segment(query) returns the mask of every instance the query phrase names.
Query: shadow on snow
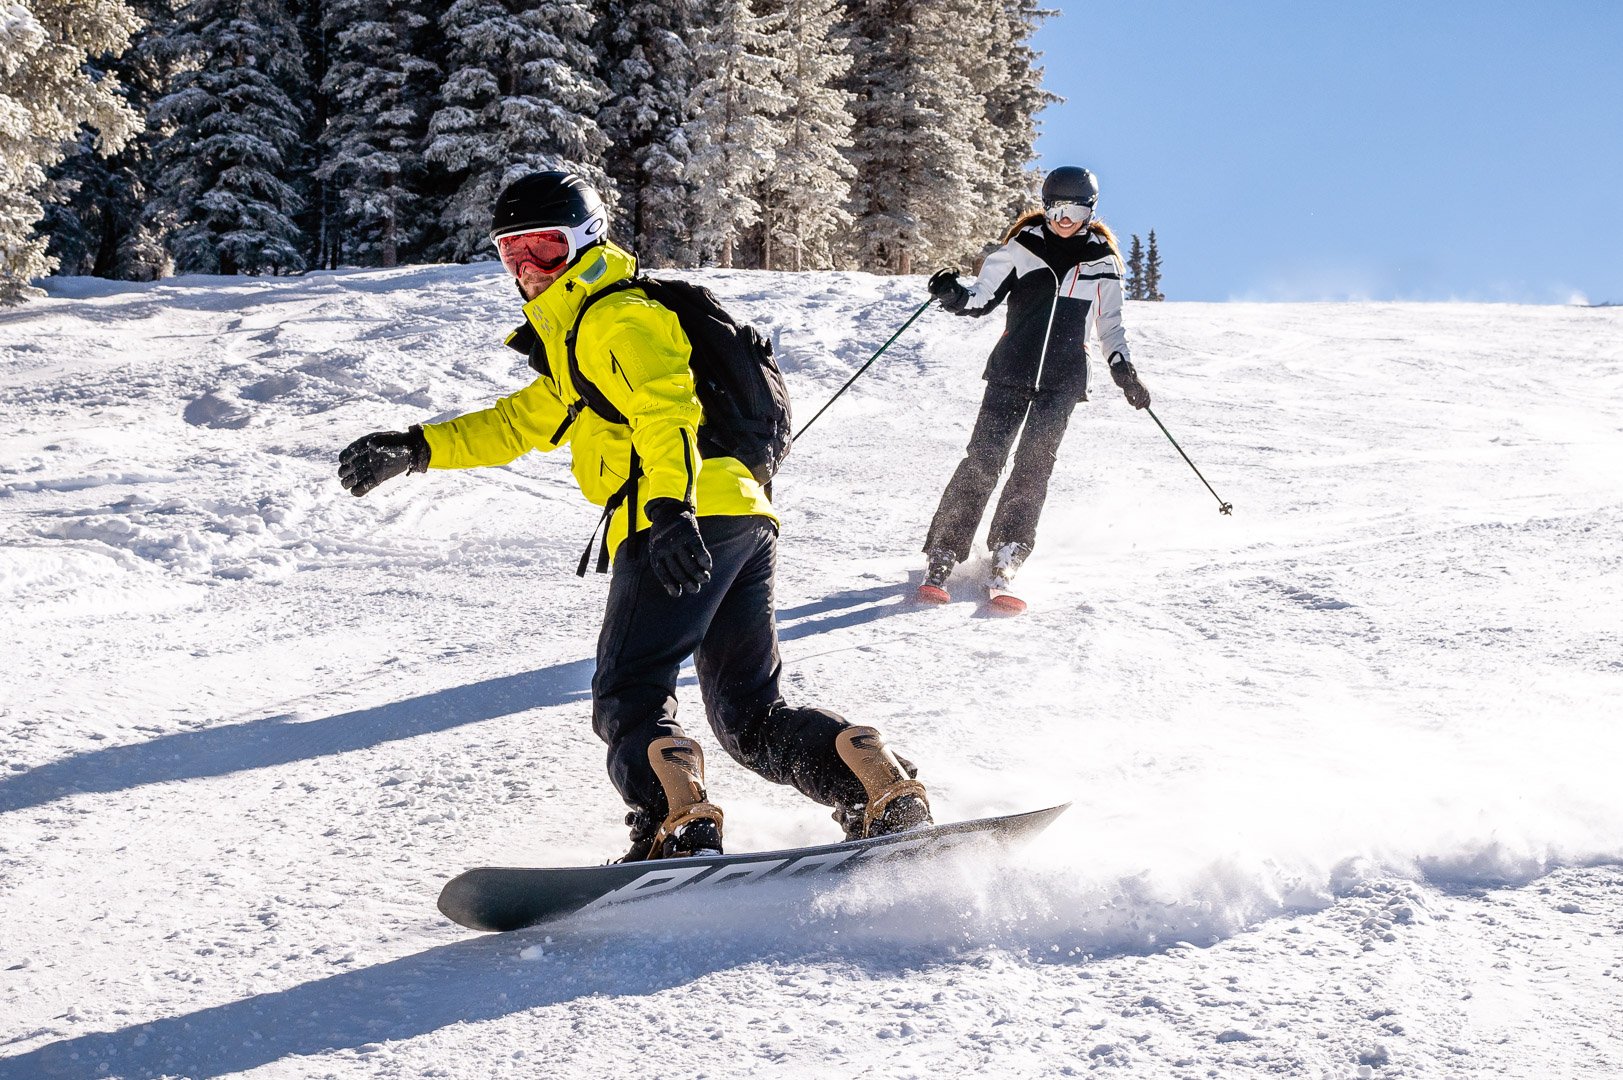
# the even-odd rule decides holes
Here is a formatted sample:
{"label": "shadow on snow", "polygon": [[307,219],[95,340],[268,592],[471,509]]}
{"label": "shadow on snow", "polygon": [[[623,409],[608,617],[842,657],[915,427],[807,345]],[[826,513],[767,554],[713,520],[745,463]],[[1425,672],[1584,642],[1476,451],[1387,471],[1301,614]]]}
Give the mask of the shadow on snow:
{"label": "shadow on snow", "polygon": [[[0,780],[0,813],[24,809],[79,794],[123,791],[148,784],[219,776],[357,750],[511,715],[522,711],[587,701],[595,661],[583,658],[520,674],[495,678],[312,721],[293,721],[284,715],[160,736],[141,743],[93,750]],[[895,597],[895,588],[881,587],[838,594],[779,613],[782,620],[804,620],[780,630],[780,640],[790,640],[871,621],[906,610],[904,605],[878,603]]]}

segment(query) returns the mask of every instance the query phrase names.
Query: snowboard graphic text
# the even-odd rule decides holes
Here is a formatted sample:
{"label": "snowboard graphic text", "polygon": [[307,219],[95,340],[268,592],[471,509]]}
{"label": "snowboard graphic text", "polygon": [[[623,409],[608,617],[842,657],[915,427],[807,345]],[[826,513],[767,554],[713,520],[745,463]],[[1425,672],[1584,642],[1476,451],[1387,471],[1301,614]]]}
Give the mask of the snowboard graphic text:
{"label": "snowboard graphic text", "polygon": [[712,860],[707,864],[662,868],[653,863],[647,873],[580,908],[583,913],[680,889],[724,887],[758,881],[769,876],[776,880],[809,876],[847,868],[846,863],[873,865],[916,854],[922,846],[929,845],[931,855],[940,855],[974,841],[977,834],[966,833],[946,836],[925,836],[877,848],[836,849],[794,858],[750,856]]}

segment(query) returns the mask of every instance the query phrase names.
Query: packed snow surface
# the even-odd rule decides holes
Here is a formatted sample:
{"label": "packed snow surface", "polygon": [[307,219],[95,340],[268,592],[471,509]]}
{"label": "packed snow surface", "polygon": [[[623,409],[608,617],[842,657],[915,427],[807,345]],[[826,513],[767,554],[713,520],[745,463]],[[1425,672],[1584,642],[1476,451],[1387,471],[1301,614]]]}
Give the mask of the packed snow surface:
{"label": "packed snow surface", "polygon": [[[1135,360],[1161,419],[1235,513],[1228,517],[1160,431],[1102,376],[1071,422],[1016,619],[991,618],[978,591],[985,556],[960,568],[944,608],[911,604],[925,525],[966,441],[1002,316],[969,322],[931,309],[805,434],[776,485],[783,526],[778,600],[787,695],[878,726],[920,766],[941,821],[1074,803],[1039,842],[1009,854],[719,898],[688,894],[503,936],[463,931],[434,909],[442,882],[469,865],[598,863],[622,850],[625,827],[589,722],[589,685],[605,580],[572,573],[595,519],[558,456],[531,454],[507,468],[402,477],[358,501],[336,483],[336,452],[360,434],[474,410],[529,381],[523,358],[500,345],[518,315],[511,285],[490,265],[318,273],[295,279],[181,278],[144,286],[53,280],[49,298],[0,313],[0,593],[6,628],[0,713],[0,1077],[1053,1077],[1615,1077],[1623,1074],[1623,622],[1623,310],[1495,305],[1129,304]],[[696,276],[775,340],[802,418],[808,418],[924,299],[921,278],[707,271]],[[831,841],[829,812],[711,752],[708,771],[735,851]],[[706,737],[690,672],[683,716]]]}

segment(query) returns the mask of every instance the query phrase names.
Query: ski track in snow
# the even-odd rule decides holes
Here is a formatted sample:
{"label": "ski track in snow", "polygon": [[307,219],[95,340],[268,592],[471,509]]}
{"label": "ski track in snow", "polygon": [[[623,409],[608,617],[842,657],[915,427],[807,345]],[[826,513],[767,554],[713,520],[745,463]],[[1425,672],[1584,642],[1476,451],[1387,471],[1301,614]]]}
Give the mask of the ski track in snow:
{"label": "ski track in snow", "polygon": [[[779,602],[787,694],[878,725],[921,766],[942,821],[1074,802],[1042,840],[1002,862],[855,877],[822,891],[764,888],[749,906],[719,910],[684,895],[510,935],[476,936],[440,918],[433,897],[466,865],[598,862],[619,850],[624,829],[587,716],[602,583],[572,574],[597,512],[575,493],[563,461],[532,454],[507,468],[402,478],[357,501],[336,484],[335,453],[357,435],[479,408],[527,381],[523,359],[499,345],[518,313],[508,284],[487,265],[314,273],[298,279],[183,278],[145,285],[54,278],[48,300],[0,312],[0,587],[11,635],[0,679],[0,916],[0,1077],[992,1077],[1614,1077],[1623,1073],[1623,799],[1617,795],[1623,604],[1623,311],[1510,305],[1129,304],[1136,360],[1162,419],[1235,513],[1227,518],[1161,434],[1098,373],[1061,452],[1018,619],[991,618],[977,601],[984,558],[961,567],[944,608],[911,605],[924,526],[967,438],[1001,316],[972,322],[929,311],[799,443],[777,485],[784,526]],[[808,418],[923,300],[922,279],[710,270],[693,274],[774,338],[801,416]],[[829,840],[827,812],[711,753],[710,778],[737,851]],[[690,671],[683,715],[705,737]]]}

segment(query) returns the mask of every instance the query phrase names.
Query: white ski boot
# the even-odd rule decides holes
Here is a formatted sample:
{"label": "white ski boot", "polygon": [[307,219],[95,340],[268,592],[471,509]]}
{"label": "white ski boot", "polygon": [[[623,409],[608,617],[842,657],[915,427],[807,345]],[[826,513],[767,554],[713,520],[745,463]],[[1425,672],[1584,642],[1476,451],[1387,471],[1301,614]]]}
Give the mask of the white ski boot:
{"label": "white ski boot", "polygon": [[987,582],[989,604],[994,608],[1005,613],[1015,614],[1026,610],[1027,604],[1012,593],[1013,578],[1031,551],[1031,547],[1023,543],[1011,542],[1000,546],[993,552],[993,568]]}

